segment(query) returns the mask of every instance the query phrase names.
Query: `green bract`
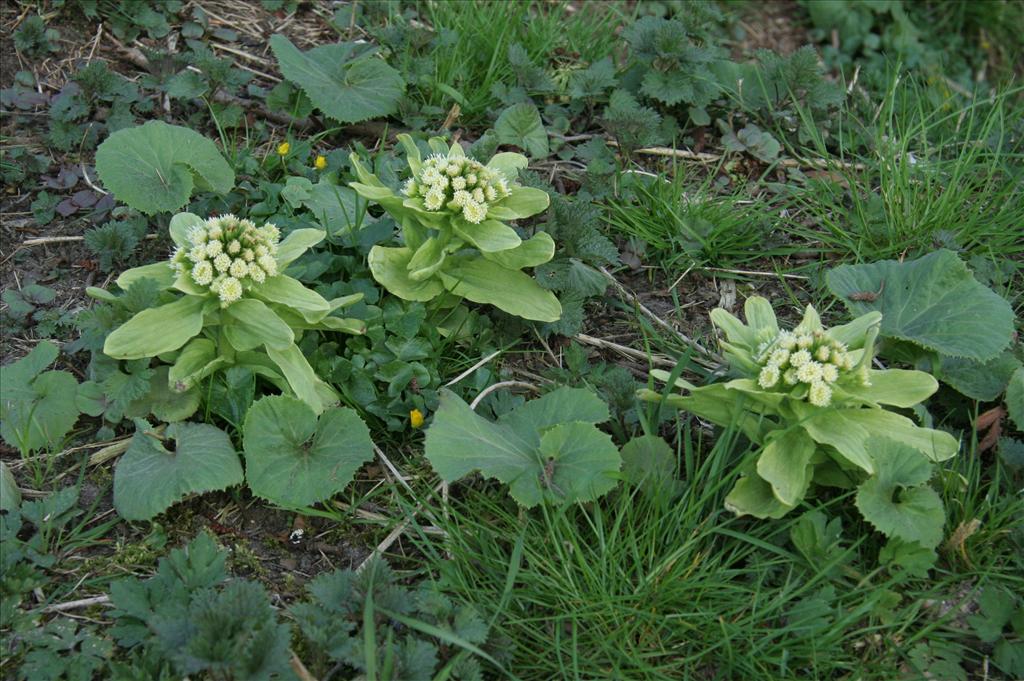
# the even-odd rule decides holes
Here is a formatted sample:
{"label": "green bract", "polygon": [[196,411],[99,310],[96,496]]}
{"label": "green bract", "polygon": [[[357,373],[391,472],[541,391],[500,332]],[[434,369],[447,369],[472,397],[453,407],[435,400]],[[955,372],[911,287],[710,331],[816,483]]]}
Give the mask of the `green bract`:
{"label": "green bract", "polygon": [[350,184],[361,196],[379,203],[402,227],[405,245],[399,248],[373,247],[368,258],[373,277],[393,294],[407,300],[428,301],[448,292],[478,303],[491,304],[511,314],[532,320],[552,322],[561,318],[561,307],[556,297],[520,270],[550,261],[554,254],[554,241],[544,231],[525,241],[503,221],[529,217],[546,209],[549,203],[547,192],[514,184],[517,169],[527,166],[527,158],[515,153],[498,153],[486,165],[466,157],[458,143],[448,147],[440,137],[428,141],[435,154],[425,160],[409,135],[398,135],[407,153],[411,174],[403,189],[404,197],[396,194],[362,166],[356,154],[350,157],[360,182]]}
{"label": "green bract", "polygon": [[[770,303],[756,296],[745,302],[746,324],[724,310],[714,309],[710,319],[726,335],[721,347],[733,371],[740,378],[698,388],[680,379],[675,384],[689,391],[688,395],[670,395],[665,402],[723,426],[736,426],[760,448],[754,465],[741,476],[725,502],[737,514],[779,518],[801,502],[812,484],[859,489],[857,504],[864,516],[886,534],[934,548],[941,537],[942,509],[925,488],[933,463],[955,456],[959,442],[947,433],[917,426],[913,421],[882,407],[912,408],[937,390],[936,379],[921,371],[871,369],[882,314],[872,311],[843,326],[824,329],[814,308],[808,305],[802,322],[792,331],[780,330]],[[908,497],[927,498],[932,523],[900,522],[900,514],[922,510],[893,502],[894,490]],[[654,401],[661,395],[645,389],[640,397]],[[905,479],[894,472],[913,468],[916,474]],[[659,381],[669,378],[666,372],[651,372]]]}
{"label": "green bract", "polygon": [[[282,272],[290,263],[326,236],[322,230],[295,229],[282,242],[274,225],[260,227],[230,215],[206,220],[189,213],[180,213],[171,220],[170,233],[177,247],[169,261],[127,270],[116,280],[123,289],[145,277],[157,281],[162,290],[175,290],[184,294],[172,302],[141,311],[107,337],[102,351],[115,359],[139,359],[174,353],[167,379],[170,389],[182,393],[213,372],[232,366],[245,366],[310,405],[317,414],[339,401],[334,389],[318,378],[295,343],[304,331],[313,329],[360,333],[366,329],[362,321],[331,316],[333,311],[362,299],[360,294],[329,301]],[[97,297],[109,295],[93,289]]]}

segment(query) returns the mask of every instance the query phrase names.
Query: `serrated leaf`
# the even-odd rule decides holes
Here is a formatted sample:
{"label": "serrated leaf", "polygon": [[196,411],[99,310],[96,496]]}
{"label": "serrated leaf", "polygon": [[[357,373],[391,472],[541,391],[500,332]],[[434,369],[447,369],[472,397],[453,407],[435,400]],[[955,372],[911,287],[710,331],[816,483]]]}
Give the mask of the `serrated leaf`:
{"label": "serrated leaf", "polygon": [[[174,423],[167,427],[164,436],[157,435],[145,420],[136,420],[136,429],[128,448],[115,469],[114,482],[114,505],[120,515],[129,520],[148,520],[190,495],[224,489],[243,482],[244,476],[238,456],[226,433],[213,426],[194,423]],[[167,448],[173,441],[173,450]]]}
{"label": "serrated leaf", "polygon": [[13,475],[10,470],[4,462],[0,461],[0,511],[9,512],[13,512],[17,509],[21,502],[21,494]]}
{"label": "serrated leaf", "polygon": [[675,451],[661,438],[655,435],[643,435],[630,440],[622,447],[621,456],[623,462],[622,473],[625,480],[634,485],[644,485],[650,488],[664,487],[675,481],[676,465]]}
{"label": "serrated leaf", "polygon": [[1011,350],[1007,350],[986,362],[943,356],[936,374],[942,381],[969,398],[981,401],[993,401],[1006,391],[1013,375],[1021,366],[1020,362],[1013,354]]}
{"label": "serrated leaf", "polygon": [[[977,281],[955,253],[942,249],[912,261],[899,262],[889,260],[865,265],[845,265],[832,269],[827,276],[828,289],[856,315],[878,310],[883,314],[881,332],[883,336],[908,341],[945,355],[986,361],[998,355],[1010,342],[1013,331],[1014,312],[1005,300]],[[851,300],[849,296],[865,292],[880,292],[874,301]]]}
{"label": "serrated leaf", "polygon": [[247,469],[246,478],[253,493],[274,503],[286,506],[308,506],[325,500],[344,489],[351,481],[358,468],[374,456],[368,429],[354,410],[346,408],[327,409],[318,419],[312,409],[300,400],[287,396],[271,396],[259,400],[247,412],[244,429],[244,449]]}
{"label": "serrated leaf", "polygon": [[190,129],[166,124],[161,121],[151,121],[142,126],[121,130],[110,135],[98,148],[96,154],[96,170],[101,180],[116,197],[131,207],[150,215],[163,211],[177,210],[187,203],[198,178],[204,185],[221,194],[227,193],[234,185],[234,172],[211,141]]}
{"label": "serrated leaf", "polygon": [[393,113],[405,89],[405,81],[399,73],[378,57],[356,55],[358,47],[355,43],[342,43],[317,47],[304,53],[297,48],[283,35],[276,34],[270,37],[270,45],[285,77],[303,89],[313,104],[330,117],[343,123],[352,123]]}
{"label": "serrated leaf", "polygon": [[883,534],[910,542],[915,542],[928,549],[935,548],[941,541],[945,515],[941,499],[937,493],[926,484],[932,473],[932,463],[919,452],[896,441],[883,437],[872,437],[868,444],[876,467],[876,473],[860,485],[856,497],[856,504],[864,518]]}
{"label": "serrated leaf", "polygon": [[[615,486],[621,459],[611,439],[590,423],[573,419],[573,414],[581,414],[587,419],[599,416],[593,404],[594,396],[583,396],[586,391],[563,389],[557,397],[540,407],[529,408],[530,403],[510,413],[496,423],[477,415],[457,396],[449,390],[441,391],[440,406],[426,435],[425,453],[437,473],[446,481],[454,481],[474,471],[508,484],[513,498],[525,507],[532,507],[545,498],[559,502],[595,499]],[[607,419],[607,407],[601,416]]]}

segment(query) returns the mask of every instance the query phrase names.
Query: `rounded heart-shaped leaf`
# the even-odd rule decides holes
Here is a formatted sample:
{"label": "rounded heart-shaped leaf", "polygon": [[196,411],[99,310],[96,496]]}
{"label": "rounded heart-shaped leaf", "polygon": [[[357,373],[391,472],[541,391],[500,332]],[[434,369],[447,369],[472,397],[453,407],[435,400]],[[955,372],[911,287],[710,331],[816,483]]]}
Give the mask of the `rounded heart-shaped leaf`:
{"label": "rounded heart-shaped leaf", "polygon": [[358,468],[373,457],[373,448],[368,429],[355,411],[348,408],[329,408],[318,418],[312,409],[299,399],[283,395],[262,398],[248,410],[243,431],[247,481],[254,494],[282,506],[308,506],[327,499],[344,489],[351,481]]}

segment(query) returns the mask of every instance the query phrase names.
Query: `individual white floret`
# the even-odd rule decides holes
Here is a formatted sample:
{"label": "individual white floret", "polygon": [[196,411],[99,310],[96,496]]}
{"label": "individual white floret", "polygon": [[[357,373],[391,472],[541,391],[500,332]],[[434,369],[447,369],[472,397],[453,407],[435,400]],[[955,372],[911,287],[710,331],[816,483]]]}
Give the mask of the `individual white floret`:
{"label": "individual white floret", "polygon": [[249,270],[248,264],[243,258],[236,258],[232,263],[229,271],[232,277],[240,279],[245,276]]}
{"label": "individual white floret", "polygon": [[463,208],[463,217],[469,222],[475,224],[479,224],[485,219],[487,211],[486,207],[474,201],[468,201]]}
{"label": "individual white floret", "polygon": [[195,265],[191,274],[193,281],[197,284],[203,286],[209,285],[213,279],[213,267],[209,261],[203,261]]}
{"label": "individual white floret", "polygon": [[467,183],[466,179],[462,177],[457,177],[452,179],[451,184],[452,189],[457,191],[466,189]]}
{"label": "individual white floret", "polygon": [[497,198],[497,192],[493,186],[487,185],[484,189],[485,197],[488,202],[494,202]]}
{"label": "individual white floret", "polygon": [[250,263],[248,267],[248,276],[254,283],[259,284],[263,283],[266,279],[266,273],[257,263]]}
{"label": "individual white floret", "polygon": [[790,358],[790,352],[785,349],[779,348],[774,350],[769,357],[769,363],[774,364],[780,367],[784,366]]}
{"label": "individual white floret", "polygon": [[783,373],[783,380],[786,384],[791,386],[795,385],[800,382],[797,377],[797,371],[791,368]]}
{"label": "individual white floret", "polygon": [[236,239],[232,239],[229,243],[227,247],[227,252],[231,255],[237,255],[241,250],[241,243]]}
{"label": "individual white floret", "polygon": [[452,203],[459,208],[463,208],[468,202],[472,200],[470,193],[464,190],[459,190],[454,193]]}
{"label": "individual white floret", "polygon": [[829,361],[831,351],[828,345],[821,345],[815,350],[814,355],[817,360],[821,362],[825,362]]}
{"label": "individual white floret", "polygon": [[409,178],[406,182],[403,189],[403,193],[407,196],[411,197],[415,197],[418,193],[418,186],[414,178]]}
{"label": "individual white floret", "polygon": [[254,261],[255,256],[255,252],[251,249],[247,248],[242,251],[242,257],[245,261],[250,262]]}
{"label": "individual white floret", "polygon": [[763,368],[759,374],[758,383],[762,389],[769,389],[777,385],[780,377],[778,366],[771,364]]}
{"label": "individual white floret", "polygon": [[205,247],[206,256],[210,258],[215,258],[223,252],[223,243],[218,240],[210,240]]}
{"label": "individual white floret", "polygon": [[240,299],[242,292],[242,286],[238,279],[231,277],[227,277],[222,281],[220,286],[219,295],[222,305],[227,305]]}
{"label": "individual white floret", "polygon": [[789,358],[789,365],[795,368],[800,368],[812,360],[811,354],[806,350],[799,350],[799,351],[792,353]]}
{"label": "individual white floret", "polygon": [[797,335],[796,343],[799,348],[803,349],[807,349],[813,344],[813,340],[812,336],[804,334]]}
{"label": "individual white floret", "polygon": [[788,331],[782,331],[779,335],[777,340],[779,347],[785,350],[793,350],[796,346],[796,339],[795,335]]}
{"label": "individual white floret", "polygon": [[206,250],[204,246],[196,246],[189,250],[188,255],[187,254],[188,259],[195,263],[201,262],[206,259]]}
{"label": "individual white floret", "polygon": [[277,272],[277,264],[273,257],[267,255],[259,258],[257,262],[259,266],[263,269],[268,277],[276,276]]}
{"label": "individual white floret", "polygon": [[808,399],[811,404],[820,407],[825,407],[829,405],[831,400],[832,392],[831,388],[821,381],[817,381],[812,383],[809,390]]}
{"label": "individual white floret", "polygon": [[471,194],[474,201],[480,204],[485,202],[484,192],[480,187],[473,189]]}
{"label": "individual white floret", "polygon": [[222,273],[227,272],[231,265],[232,261],[231,257],[225,253],[222,253],[213,259],[213,265],[217,272]]}
{"label": "individual white floret", "polygon": [[833,383],[838,380],[839,374],[838,370],[834,364],[824,364],[822,367],[822,379],[827,383]]}
{"label": "individual white floret", "polygon": [[445,195],[443,192],[435,188],[428,191],[424,198],[424,205],[427,210],[438,210],[443,206]]}
{"label": "individual white floret", "polygon": [[811,361],[797,368],[797,377],[799,381],[806,383],[820,382],[822,376],[822,365],[816,361]]}

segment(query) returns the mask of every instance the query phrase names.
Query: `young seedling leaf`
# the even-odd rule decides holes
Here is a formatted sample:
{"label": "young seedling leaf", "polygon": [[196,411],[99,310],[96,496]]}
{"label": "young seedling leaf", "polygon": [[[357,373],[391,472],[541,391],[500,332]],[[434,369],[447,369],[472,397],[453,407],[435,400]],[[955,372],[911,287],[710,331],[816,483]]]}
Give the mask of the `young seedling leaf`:
{"label": "young seedling leaf", "polygon": [[114,505],[120,515],[128,520],[149,520],[189,495],[224,489],[243,482],[244,476],[238,456],[226,433],[212,425],[195,423],[175,423],[168,425],[163,435],[159,434],[144,420],[136,420],[136,431],[127,450],[115,469],[114,482]]}
{"label": "young seedling leaf", "polygon": [[282,506],[307,506],[323,501],[340,492],[350,483],[359,467],[373,457],[373,448],[368,429],[355,411],[348,408],[333,408],[326,411],[318,418],[311,408],[298,399],[288,396],[263,397],[247,411],[244,428],[244,449],[248,483],[254,494]]}
{"label": "young seedling leaf", "polygon": [[117,198],[133,208],[150,215],[163,211],[175,211],[186,204],[196,184],[222,194],[229,192],[234,184],[234,172],[211,141],[190,129],[167,124],[161,121],[150,121],[144,125],[115,132],[99,146],[96,152],[96,167],[99,177]]}

